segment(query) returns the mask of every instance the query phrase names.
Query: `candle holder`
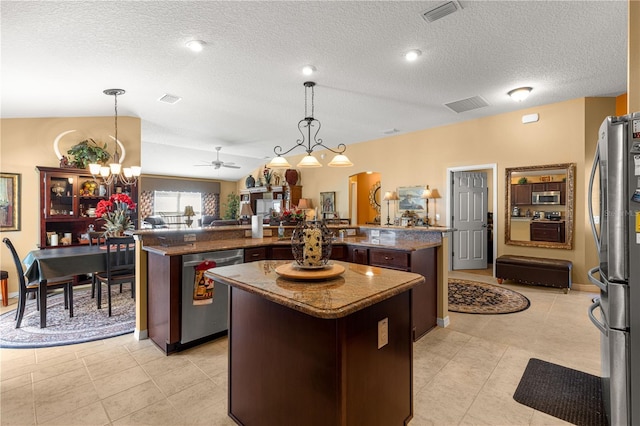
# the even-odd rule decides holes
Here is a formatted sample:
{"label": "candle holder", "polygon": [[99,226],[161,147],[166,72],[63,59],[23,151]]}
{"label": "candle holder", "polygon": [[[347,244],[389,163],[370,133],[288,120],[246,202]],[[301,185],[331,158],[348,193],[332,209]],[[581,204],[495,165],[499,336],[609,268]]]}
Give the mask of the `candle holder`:
{"label": "candle holder", "polygon": [[292,250],[296,265],[301,268],[313,269],[325,267],[330,259],[332,248],[332,233],[322,221],[312,220],[312,221],[300,221],[292,233]]}

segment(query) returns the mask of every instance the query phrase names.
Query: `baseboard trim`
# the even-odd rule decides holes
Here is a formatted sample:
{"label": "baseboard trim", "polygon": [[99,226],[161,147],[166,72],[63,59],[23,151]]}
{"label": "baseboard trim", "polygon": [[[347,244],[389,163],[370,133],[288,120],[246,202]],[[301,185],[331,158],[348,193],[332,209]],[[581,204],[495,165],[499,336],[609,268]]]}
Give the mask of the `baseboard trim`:
{"label": "baseboard trim", "polygon": [[571,288],[571,290],[588,292],[595,293],[599,293],[600,289],[595,285],[591,284],[580,284],[572,283]]}
{"label": "baseboard trim", "polygon": [[148,330],[140,330],[136,328],[134,331],[134,338],[139,341],[142,340],[148,339]]}
{"label": "baseboard trim", "polygon": [[437,324],[439,327],[446,328],[450,323],[450,321],[449,316],[447,316],[443,318],[437,318]]}

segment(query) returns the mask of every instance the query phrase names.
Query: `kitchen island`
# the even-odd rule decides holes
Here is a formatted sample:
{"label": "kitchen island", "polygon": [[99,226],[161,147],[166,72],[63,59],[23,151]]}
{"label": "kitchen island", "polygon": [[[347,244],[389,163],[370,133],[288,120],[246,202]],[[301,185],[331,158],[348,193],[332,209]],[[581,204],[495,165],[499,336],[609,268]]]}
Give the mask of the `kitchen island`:
{"label": "kitchen island", "polygon": [[280,276],[274,269],[291,261],[259,261],[212,269],[205,274],[217,282],[230,286],[229,341],[229,415],[241,425],[275,424],[280,425],[345,425],[349,424],[390,425],[406,424],[412,418],[412,351],[411,288],[423,282],[425,277],[414,273],[336,261],[346,271],[334,279],[315,281],[294,281]]}

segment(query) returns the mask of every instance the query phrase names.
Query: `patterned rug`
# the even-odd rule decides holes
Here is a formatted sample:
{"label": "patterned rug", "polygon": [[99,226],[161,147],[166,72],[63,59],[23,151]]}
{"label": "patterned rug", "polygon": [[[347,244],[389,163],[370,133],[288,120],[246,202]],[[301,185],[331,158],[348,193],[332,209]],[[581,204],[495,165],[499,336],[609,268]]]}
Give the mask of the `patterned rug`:
{"label": "patterned rug", "polygon": [[530,301],[526,297],[519,293],[496,285],[473,281],[456,279],[449,279],[449,291],[448,296],[449,310],[455,312],[478,314],[502,314],[519,312],[527,309],[530,305]]}
{"label": "patterned rug", "polygon": [[107,289],[103,285],[102,309],[98,310],[96,306],[96,301],[90,297],[91,288],[84,289],[80,288],[74,291],[74,318],[69,318],[68,311],[64,309],[64,300],[62,292],[50,295],[47,302],[47,327],[42,330],[39,326],[39,313],[36,308],[36,300],[28,299],[20,329],[15,329],[15,309],[0,315],[0,348],[36,348],[66,345],[103,339],[133,332],[135,325],[135,302],[131,295],[129,284],[125,284],[121,294],[117,286],[112,286],[112,316],[108,317]]}

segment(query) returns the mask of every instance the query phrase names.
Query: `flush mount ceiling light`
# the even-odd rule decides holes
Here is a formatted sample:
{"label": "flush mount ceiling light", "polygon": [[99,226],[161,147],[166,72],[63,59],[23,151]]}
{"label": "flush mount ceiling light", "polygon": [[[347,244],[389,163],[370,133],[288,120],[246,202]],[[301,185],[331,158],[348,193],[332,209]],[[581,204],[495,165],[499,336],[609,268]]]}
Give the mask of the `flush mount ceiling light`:
{"label": "flush mount ceiling light", "polygon": [[410,62],[416,61],[418,57],[421,56],[422,52],[420,50],[416,49],[408,51],[404,55],[405,59]]}
{"label": "flush mount ceiling light", "polygon": [[206,43],[204,41],[200,40],[193,40],[189,41],[185,44],[187,48],[188,48],[194,52],[200,52],[203,50],[204,46]]}
{"label": "flush mount ceiling light", "polygon": [[[299,121],[298,125],[298,129],[302,136],[302,139],[298,139],[293,147],[284,152],[281,146],[274,146],[274,153],[277,155],[271,161],[268,166],[274,168],[287,168],[292,166],[288,162],[282,155],[285,155],[299,147],[303,147],[307,154],[296,166],[302,168],[323,167],[320,163],[312,154],[313,150],[319,147],[323,148],[337,154],[327,165],[331,167],[348,167],[354,165],[344,154],[347,145],[339,144],[336,150],[331,149],[324,145],[322,139],[317,139],[317,135],[321,127],[321,123],[313,117],[314,113],[314,90],[315,82],[308,81],[304,83],[305,91],[305,118]],[[308,114],[308,106],[307,102],[308,98],[307,92],[311,91],[311,114]],[[312,137],[312,127],[315,131]]]}
{"label": "flush mount ceiling light", "polygon": [[108,167],[95,163],[89,164],[90,172],[95,179],[101,178],[106,185],[116,184],[120,182],[125,185],[135,185],[137,180],[141,173],[141,166],[136,166],[121,168],[121,162],[125,156],[123,147],[122,160],[118,151],[118,146],[121,145],[118,139],[118,121],[117,96],[125,94],[125,89],[107,89],[102,92],[110,96],[114,96],[115,124],[115,149],[112,160]]}
{"label": "flush mount ceiling light", "polygon": [[508,92],[508,95],[514,100],[518,102],[524,101],[529,95],[533,88],[529,87],[521,87],[512,90]]}
{"label": "flush mount ceiling light", "polygon": [[316,67],[312,65],[307,65],[302,68],[302,70],[303,74],[309,76],[307,75],[312,75],[313,73],[317,71]]}

